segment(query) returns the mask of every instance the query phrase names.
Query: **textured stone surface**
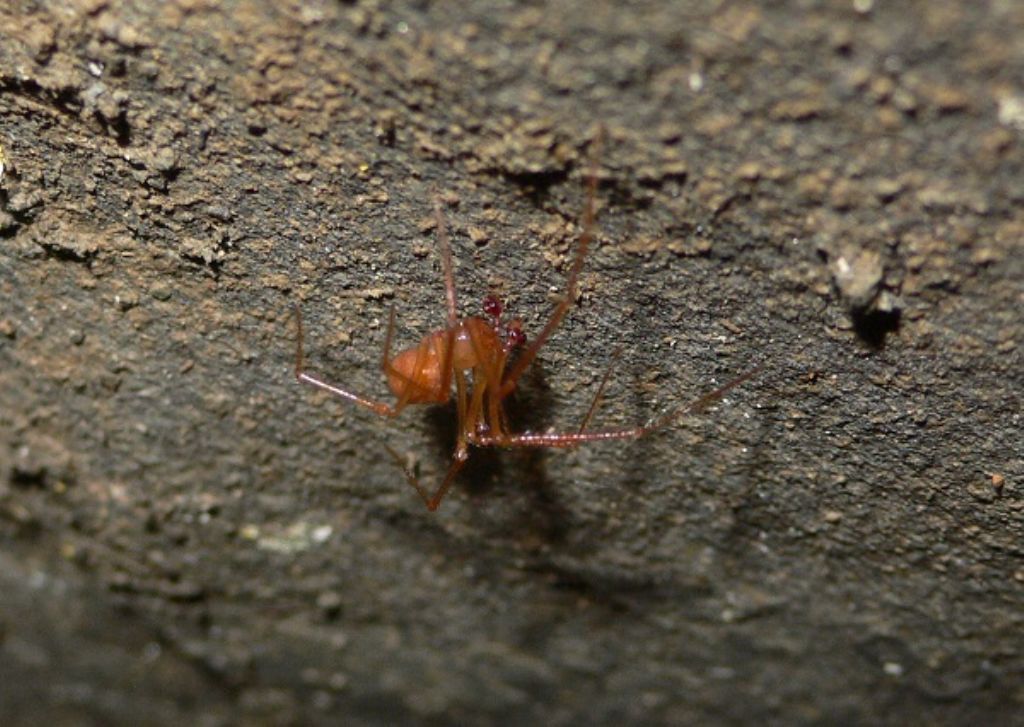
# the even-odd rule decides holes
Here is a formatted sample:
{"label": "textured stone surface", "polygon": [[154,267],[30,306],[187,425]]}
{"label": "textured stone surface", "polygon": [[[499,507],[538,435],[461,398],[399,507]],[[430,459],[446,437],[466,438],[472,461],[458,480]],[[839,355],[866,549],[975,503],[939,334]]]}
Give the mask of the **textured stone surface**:
{"label": "textured stone surface", "polygon": [[[676,2],[429,3],[107,2],[9,3],[0,12],[0,708],[3,724],[102,724],[477,723],[1010,722],[1024,711],[1024,356],[1024,149],[1015,109],[1024,93],[1020,3]],[[485,293],[498,293],[535,333],[557,298],[578,231],[588,144],[599,121],[610,135],[601,160],[598,241],[583,274],[580,299],[512,408],[524,428],[573,428],[618,345],[624,348],[598,419],[602,426],[629,426],[761,362],[765,372],[708,412],[648,439],[561,452],[478,452],[437,514],[428,514],[387,455],[385,441],[434,479],[447,465],[453,412],[411,410],[387,422],[301,387],[292,379],[292,304],[304,310],[311,366],[367,396],[386,393],[377,365],[389,307],[397,306],[400,346],[441,324],[445,309],[433,236],[432,195],[445,199],[463,311],[475,314]]]}

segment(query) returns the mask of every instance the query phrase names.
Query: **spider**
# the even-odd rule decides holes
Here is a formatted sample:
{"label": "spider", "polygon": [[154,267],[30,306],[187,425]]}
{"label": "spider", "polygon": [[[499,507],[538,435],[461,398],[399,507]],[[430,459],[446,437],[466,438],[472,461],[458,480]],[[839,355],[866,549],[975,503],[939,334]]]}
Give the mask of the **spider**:
{"label": "spider", "polygon": [[395,322],[395,307],[390,310],[381,363],[389,387],[396,400],[394,405],[371,399],[327,382],[305,371],[304,335],[300,308],[295,307],[296,329],[295,376],[299,382],[314,386],[391,419],[413,404],[445,404],[450,400],[454,381],[457,422],[456,440],[452,461],[443,480],[433,492],[423,486],[390,446],[385,445],[429,510],[435,512],[469,457],[470,446],[514,448],[532,447],[571,448],[586,442],[636,439],[663,428],[687,412],[699,412],[760,371],[758,366],[690,403],[671,410],[641,426],[592,432],[587,428],[597,408],[614,363],[607,370],[581,424],[575,431],[560,433],[511,432],[502,405],[515,390],[519,380],[566,315],[576,297],[579,275],[595,232],[595,198],[597,183],[597,156],[595,152],[587,181],[581,233],[567,278],[564,297],[558,302],[541,332],[528,343],[519,319],[504,321],[502,302],[491,294],[483,300],[483,316],[460,317],[458,313],[451,250],[440,201],[435,198],[436,235],[446,291],[447,317],[445,327],[427,334],[417,345],[390,356]]}

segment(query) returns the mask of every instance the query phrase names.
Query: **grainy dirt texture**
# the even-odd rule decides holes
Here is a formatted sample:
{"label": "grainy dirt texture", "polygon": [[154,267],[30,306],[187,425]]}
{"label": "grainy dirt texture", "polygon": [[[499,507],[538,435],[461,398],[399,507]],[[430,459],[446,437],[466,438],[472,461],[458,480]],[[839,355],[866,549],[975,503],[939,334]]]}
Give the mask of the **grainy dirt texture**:
{"label": "grainy dirt texture", "polygon": [[[15,0],[0,8],[0,717],[3,725],[546,724],[1020,724],[1024,708],[1024,36],[1024,2],[557,0],[548,3]],[[609,130],[600,165],[599,234],[582,279],[579,300],[511,407],[522,429],[574,429],[619,344],[623,347],[597,422],[602,428],[637,424],[760,363],[765,370],[708,411],[647,439],[558,451],[478,451],[437,514],[428,513],[386,451],[387,442],[433,483],[449,464],[454,412],[415,407],[389,422],[293,380],[294,304],[305,314],[310,366],[329,380],[387,399],[379,362],[389,307],[396,306],[402,347],[443,324],[445,307],[431,205],[440,194],[452,233],[461,309],[475,315],[485,294],[496,293],[536,333],[560,296],[578,232],[590,143],[599,123]]]}

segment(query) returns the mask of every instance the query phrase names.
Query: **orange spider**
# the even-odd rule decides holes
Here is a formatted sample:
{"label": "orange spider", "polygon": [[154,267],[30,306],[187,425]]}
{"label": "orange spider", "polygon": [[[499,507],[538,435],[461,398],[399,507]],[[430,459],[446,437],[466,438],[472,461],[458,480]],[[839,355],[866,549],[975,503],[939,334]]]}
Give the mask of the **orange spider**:
{"label": "orange spider", "polygon": [[447,326],[424,336],[417,345],[390,356],[395,317],[394,305],[390,311],[381,364],[389,386],[397,400],[394,405],[364,397],[307,373],[304,366],[302,318],[296,306],[297,336],[295,374],[300,382],[314,386],[387,417],[395,417],[409,404],[445,404],[451,399],[453,380],[458,423],[453,459],[444,478],[432,495],[402,463],[401,457],[388,446],[388,450],[405,472],[409,484],[416,490],[430,511],[436,510],[469,456],[469,445],[480,447],[536,447],[569,448],[585,442],[639,438],[664,427],[684,413],[700,411],[760,371],[759,366],[690,403],[672,410],[639,427],[601,431],[586,431],[613,368],[608,369],[578,430],[566,433],[511,433],[502,405],[515,389],[518,381],[565,316],[576,296],[578,278],[595,231],[594,203],[597,182],[596,162],[588,175],[581,236],[567,279],[565,296],[555,308],[543,329],[528,345],[519,320],[502,321],[502,303],[494,296],[487,296],[483,303],[484,316],[458,317],[451,251],[440,203],[435,199],[437,237],[447,296]]}

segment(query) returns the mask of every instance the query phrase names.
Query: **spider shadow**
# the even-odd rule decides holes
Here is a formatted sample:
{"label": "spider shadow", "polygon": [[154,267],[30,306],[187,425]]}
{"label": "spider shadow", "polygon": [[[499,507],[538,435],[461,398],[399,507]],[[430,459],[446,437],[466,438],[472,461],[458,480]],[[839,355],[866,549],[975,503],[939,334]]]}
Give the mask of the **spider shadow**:
{"label": "spider shadow", "polygon": [[[542,448],[518,448],[505,450],[489,447],[471,447],[469,458],[457,477],[453,487],[475,500],[496,496],[498,490],[514,485],[528,500],[528,507],[522,508],[520,517],[504,525],[511,531],[530,534],[548,544],[562,542],[566,537],[571,514],[557,496],[557,489],[546,472],[547,450]],[[513,431],[542,431],[551,424],[553,399],[541,363],[535,362],[523,377],[516,392],[502,403]],[[457,437],[458,421],[454,403],[445,406],[428,408],[423,414],[431,434],[438,461],[450,461]]]}

